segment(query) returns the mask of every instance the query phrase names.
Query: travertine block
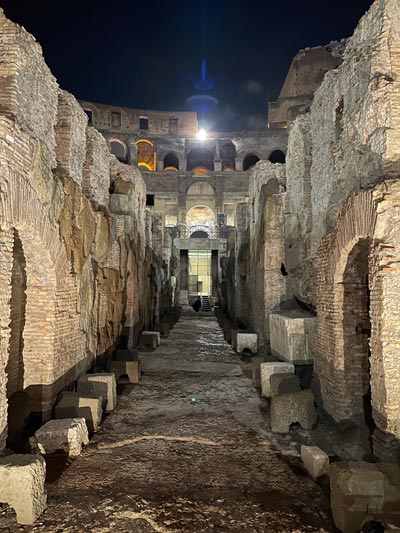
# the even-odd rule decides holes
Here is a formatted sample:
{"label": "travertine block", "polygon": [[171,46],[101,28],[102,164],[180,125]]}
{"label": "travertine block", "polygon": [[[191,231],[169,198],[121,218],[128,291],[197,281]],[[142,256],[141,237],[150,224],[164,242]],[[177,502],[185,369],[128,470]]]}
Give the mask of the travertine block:
{"label": "travertine block", "polygon": [[45,489],[46,467],[45,461],[41,456],[35,455],[22,455],[10,455],[4,458],[0,459],[0,501],[9,505],[16,511],[16,516],[18,524],[29,525],[33,524],[36,520],[47,507],[47,495]]}
{"label": "travertine block", "polygon": [[297,311],[281,311],[278,313],[272,313],[269,317],[269,322],[271,349],[273,355],[285,361],[291,362],[295,364],[311,364],[313,360],[312,345],[316,321],[316,317]]}
{"label": "travertine block", "polygon": [[168,338],[170,334],[170,326],[168,323],[164,322],[161,323],[156,325],[155,327],[155,331],[160,333],[161,336],[165,338]]}
{"label": "travertine block", "polygon": [[399,527],[400,523],[400,465],[394,464],[351,462],[334,463],[330,465],[331,504],[333,517],[336,525],[343,533],[358,533],[365,522],[374,520],[383,523],[389,523]]}
{"label": "travertine block", "polygon": [[55,407],[55,419],[74,418],[84,418],[89,432],[96,432],[101,422],[103,410],[102,407],[102,399],[98,397],[83,395],[79,393],[65,391],[61,395],[60,400]]}
{"label": "travertine block", "polygon": [[301,458],[306,469],[314,480],[321,476],[329,474],[329,456],[322,450],[316,446],[307,446],[301,445]]}
{"label": "travertine block", "polygon": [[110,367],[111,372],[115,374],[116,381],[118,382],[122,376],[127,375],[128,379],[130,383],[139,383],[140,377],[140,361],[120,360],[122,361],[112,361]]}
{"label": "travertine block", "polygon": [[140,334],[139,343],[140,347],[145,348],[143,347],[149,346],[154,349],[157,348],[160,344],[160,333],[155,331],[144,331]]}
{"label": "travertine block", "polygon": [[314,398],[311,390],[305,390],[300,392],[275,396],[271,402],[271,431],[278,433],[289,433],[291,424],[295,423],[299,423],[303,429],[310,430],[317,423],[317,413],[314,404]]}
{"label": "travertine block", "polygon": [[116,379],[114,373],[101,373],[97,374],[87,374],[80,377],[77,381],[77,392],[84,394],[88,393],[91,395],[102,397],[102,406],[104,411],[109,412],[115,409],[117,402]]}
{"label": "travertine block", "polygon": [[276,374],[272,374],[270,378],[271,394],[272,398],[281,394],[286,394],[298,392],[301,390],[300,382],[299,377],[292,373],[280,373]]}
{"label": "travertine block", "polygon": [[271,375],[278,373],[293,373],[294,375],[295,370],[294,365],[290,363],[276,362],[267,362],[261,364],[260,368],[261,374],[261,383],[262,395],[266,397],[271,397],[271,390],[270,379]]}
{"label": "travertine block", "polygon": [[237,334],[236,347],[236,351],[239,353],[243,353],[246,349],[253,354],[258,354],[258,335],[255,333],[248,333],[238,332]]}
{"label": "travertine block", "polygon": [[41,454],[50,454],[61,451],[72,457],[80,454],[83,446],[89,443],[88,433],[85,418],[67,418],[65,419],[51,420],[41,427],[30,440],[33,447]]}

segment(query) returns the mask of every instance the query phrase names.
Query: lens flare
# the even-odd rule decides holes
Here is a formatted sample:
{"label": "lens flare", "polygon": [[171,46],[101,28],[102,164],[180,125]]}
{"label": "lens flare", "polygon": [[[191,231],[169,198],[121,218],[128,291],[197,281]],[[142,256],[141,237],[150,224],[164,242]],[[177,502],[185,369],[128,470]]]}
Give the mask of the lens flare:
{"label": "lens flare", "polygon": [[198,132],[197,134],[197,138],[202,141],[205,141],[207,138],[207,134],[206,130],[205,130],[201,128]]}

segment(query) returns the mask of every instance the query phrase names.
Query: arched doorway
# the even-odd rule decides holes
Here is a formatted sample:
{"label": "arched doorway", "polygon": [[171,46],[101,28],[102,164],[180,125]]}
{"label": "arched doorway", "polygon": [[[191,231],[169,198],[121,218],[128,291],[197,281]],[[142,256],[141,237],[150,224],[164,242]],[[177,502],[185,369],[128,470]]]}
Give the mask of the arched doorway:
{"label": "arched doorway", "polygon": [[249,170],[253,167],[254,167],[257,162],[261,160],[260,159],[257,155],[253,154],[247,154],[243,161],[243,171],[245,171]]}
{"label": "arched doorway", "polygon": [[210,171],[214,171],[214,158],[213,153],[209,150],[205,148],[194,148],[188,152],[187,157],[187,171],[191,171],[197,168],[201,168]]}
{"label": "arched doorway", "polygon": [[140,139],[136,141],[137,151],[137,158],[138,166],[146,168],[147,170],[154,171],[156,170],[156,155],[154,146],[153,142],[147,139]]}
{"label": "arched doorway", "polygon": [[344,366],[344,374],[349,385],[349,391],[351,402],[351,411],[356,422],[368,429],[369,433],[369,442],[372,452],[372,434],[376,427],[373,417],[371,400],[370,343],[371,330],[369,276],[369,254],[371,242],[367,237],[358,241],[349,253],[342,279],[343,289],[343,318]]}
{"label": "arched doorway", "polygon": [[114,139],[110,141],[110,150],[112,154],[116,156],[118,160],[124,163],[128,163],[128,151],[127,146],[123,142],[118,139]]}
{"label": "arched doorway", "polygon": [[174,152],[170,152],[165,156],[164,160],[164,164],[163,167],[164,171],[178,171],[179,169],[179,160],[177,156]]}
{"label": "arched doorway", "polygon": [[270,162],[275,164],[276,163],[285,164],[286,157],[284,152],[281,150],[275,150],[269,155],[268,159]]}
{"label": "arched doorway", "polygon": [[7,421],[8,430],[7,441],[7,446],[15,451],[23,451],[23,447],[28,435],[27,427],[31,408],[29,396],[24,392],[24,362],[23,358],[24,342],[24,329],[26,317],[26,290],[27,286],[26,271],[26,261],[21,241],[17,231],[13,230],[12,264],[10,310],[10,334],[8,360],[6,367],[8,412]]}

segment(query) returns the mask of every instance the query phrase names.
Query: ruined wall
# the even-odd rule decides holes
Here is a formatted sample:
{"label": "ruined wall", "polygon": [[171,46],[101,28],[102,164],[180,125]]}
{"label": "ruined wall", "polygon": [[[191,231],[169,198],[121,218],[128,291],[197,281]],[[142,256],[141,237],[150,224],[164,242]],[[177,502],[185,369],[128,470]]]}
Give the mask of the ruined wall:
{"label": "ruined wall", "polygon": [[[145,186],[138,169],[121,164],[110,153],[106,142],[100,134],[87,125],[87,117],[75,99],[60,89],[43,59],[40,47],[26,31],[5,18],[1,10],[0,15],[1,92],[0,101],[0,369],[0,449],[5,445],[7,433],[7,404],[15,392],[24,393],[31,403],[31,410],[40,418],[49,418],[58,391],[68,386],[98,358],[106,355],[119,344],[123,333],[127,328],[132,342],[144,323],[138,302],[148,308],[148,322],[152,323],[168,306],[160,279],[171,257],[171,243],[166,241],[164,250],[154,246],[152,235],[145,234]],[[144,264],[147,249],[155,265],[153,299],[149,298],[150,282]]]}

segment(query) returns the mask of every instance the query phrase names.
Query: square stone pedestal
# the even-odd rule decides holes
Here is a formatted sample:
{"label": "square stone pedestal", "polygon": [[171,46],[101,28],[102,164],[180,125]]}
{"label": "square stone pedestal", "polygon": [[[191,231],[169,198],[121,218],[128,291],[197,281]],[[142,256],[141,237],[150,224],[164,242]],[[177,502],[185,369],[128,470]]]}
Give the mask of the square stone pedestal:
{"label": "square stone pedestal", "polygon": [[288,310],[277,313],[272,313],[269,317],[270,341],[272,354],[281,360],[297,364],[313,364],[312,343],[315,330],[316,320],[315,316],[299,311],[292,311]]}

